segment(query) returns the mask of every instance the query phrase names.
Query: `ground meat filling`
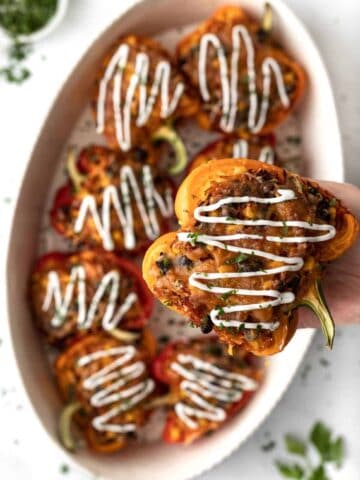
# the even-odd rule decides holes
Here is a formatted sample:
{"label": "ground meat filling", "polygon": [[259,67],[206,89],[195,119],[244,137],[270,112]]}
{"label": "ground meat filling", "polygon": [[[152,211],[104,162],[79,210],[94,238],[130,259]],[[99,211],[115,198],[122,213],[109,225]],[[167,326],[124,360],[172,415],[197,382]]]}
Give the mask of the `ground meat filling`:
{"label": "ground meat filling", "polygon": [[[263,297],[233,295],[231,291],[222,295],[204,291],[190,285],[188,281],[190,275],[195,272],[247,272],[270,269],[283,264],[259,256],[232,252],[203,244],[198,236],[202,234],[213,235],[228,235],[237,233],[258,234],[265,236],[309,236],[318,234],[303,228],[286,226],[286,221],[295,220],[311,223],[336,225],[336,205],[307,181],[300,182],[297,176],[289,175],[280,184],[276,177],[266,170],[257,170],[235,178],[227,178],[223,183],[214,183],[209,189],[205,200],[202,205],[212,204],[223,198],[233,196],[252,196],[266,198],[277,196],[278,189],[289,189],[295,192],[297,199],[274,204],[261,204],[252,202],[241,204],[229,204],[207,214],[217,216],[226,216],[236,219],[264,219],[284,222],[284,227],[260,226],[245,226],[197,222],[192,232],[194,242],[190,243],[176,240],[171,247],[171,252],[166,253],[169,267],[164,275],[159,269],[156,288],[160,293],[160,298],[167,298],[168,304],[186,311],[192,320],[203,329],[204,333],[211,331],[208,315],[212,308],[219,309],[224,328],[232,333],[241,334],[251,341],[259,335],[271,339],[272,332],[257,329],[256,323],[274,321],[277,312],[283,316],[289,309],[289,305],[282,305],[274,308],[228,313],[220,312],[226,306],[254,303],[264,301]],[[270,275],[210,280],[205,281],[207,286],[217,286],[235,289],[291,291],[297,296],[307,290],[314,268],[321,268],[318,260],[321,249],[326,248],[327,242],[316,243],[286,243],[272,242],[264,240],[244,239],[231,241],[231,245],[268,252],[276,255],[290,257],[303,257],[304,265],[301,271],[280,273]],[[226,328],[226,320],[231,318],[243,322],[254,322],[254,330],[245,330],[234,328]]]}

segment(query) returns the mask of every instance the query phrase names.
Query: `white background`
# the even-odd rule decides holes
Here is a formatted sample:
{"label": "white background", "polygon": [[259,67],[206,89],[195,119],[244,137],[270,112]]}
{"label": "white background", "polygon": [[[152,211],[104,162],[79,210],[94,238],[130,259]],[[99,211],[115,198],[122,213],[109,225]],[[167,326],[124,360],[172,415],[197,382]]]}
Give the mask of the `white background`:
{"label": "white background", "polygon": [[[205,480],[270,480],[280,478],[273,465],[275,459],[286,457],[282,443],[283,434],[290,431],[305,436],[315,420],[322,419],[337,432],[345,435],[347,446],[345,466],[340,472],[332,472],[332,479],[360,480],[360,348],[360,325],[340,330],[334,351],[330,354],[323,349],[320,334],[316,339],[291,387],[271,416],[249,441],[222,464],[201,478]],[[130,4],[133,0],[70,0],[70,7],[65,20],[50,37],[37,46],[29,62],[33,74],[30,80],[18,87],[0,81],[0,241],[1,266],[3,270],[9,223],[16,194],[31,148],[49,107],[61,84],[93,39]],[[333,83],[343,138],[346,163],[346,176],[349,181],[360,185],[360,143],[358,139],[360,132],[360,27],[360,2],[356,0],[331,1],[327,0],[288,0],[287,2],[306,24],[322,53]],[[0,478],[8,480],[45,480],[65,478],[72,480],[86,480],[90,478],[71,467],[69,473],[61,473],[61,468],[66,460],[53,449],[35,421],[18,386],[13,368],[9,362],[8,345],[3,326],[6,320],[5,301],[1,290],[0,302]],[[276,441],[276,448],[266,454],[260,448],[270,440]],[[0,66],[6,60],[0,51]],[[332,162],[328,157],[324,162]]]}

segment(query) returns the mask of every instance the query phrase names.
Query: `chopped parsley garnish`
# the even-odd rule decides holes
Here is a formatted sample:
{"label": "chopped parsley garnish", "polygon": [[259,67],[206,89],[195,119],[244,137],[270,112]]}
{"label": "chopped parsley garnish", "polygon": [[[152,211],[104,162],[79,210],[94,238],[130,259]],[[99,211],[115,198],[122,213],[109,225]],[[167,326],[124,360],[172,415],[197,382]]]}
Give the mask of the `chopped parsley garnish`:
{"label": "chopped parsley garnish", "polygon": [[285,221],[283,221],[282,234],[285,236],[287,236],[289,227]]}
{"label": "chopped parsley garnish", "polygon": [[238,255],[230,258],[225,261],[225,264],[229,265],[234,264],[238,264],[243,262],[248,259],[248,255],[241,253]]}
{"label": "chopped parsley garnish", "polygon": [[225,301],[231,296],[235,294],[236,294],[236,290],[234,288],[233,290],[229,290],[229,291],[221,295],[221,299]]}
{"label": "chopped parsley garnish", "polygon": [[190,242],[194,247],[197,242],[198,244],[198,239],[201,234],[197,232],[190,232],[192,233],[188,233],[187,237],[192,241]]}

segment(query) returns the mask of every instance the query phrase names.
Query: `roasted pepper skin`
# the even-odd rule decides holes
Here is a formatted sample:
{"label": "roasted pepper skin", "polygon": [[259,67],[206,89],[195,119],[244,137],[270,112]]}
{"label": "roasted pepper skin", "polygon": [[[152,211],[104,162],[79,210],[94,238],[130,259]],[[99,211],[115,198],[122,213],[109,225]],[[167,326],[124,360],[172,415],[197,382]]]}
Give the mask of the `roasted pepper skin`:
{"label": "roasted pepper skin", "polygon": [[[70,346],[57,357],[55,364],[55,375],[60,395],[65,403],[79,402],[82,408],[74,418],[85,437],[88,447],[92,452],[104,454],[112,454],[133,443],[135,439],[133,435],[113,432],[102,432],[95,429],[91,423],[92,419],[113,405],[105,407],[93,407],[90,403],[89,393],[82,385],[83,373],[77,362],[80,357],[98,350],[104,350],[124,345],[115,339],[102,334],[91,334],[72,342]],[[143,361],[148,367],[154,356],[157,348],[155,339],[148,330],[144,330],[140,340],[136,343],[137,352],[135,361]],[[145,402],[143,401],[134,408],[113,418],[121,422],[134,422],[139,428],[147,422],[153,410],[143,408]],[[88,374],[104,368],[110,360],[103,359],[98,361]],[[156,394],[155,390],[147,400],[150,400]],[[149,375],[147,370],[143,376]]]}
{"label": "roasted pepper skin", "polygon": [[[175,198],[176,188],[174,183],[164,170],[158,168],[158,155],[155,148],[148,144],[143,148],[137,147],[125,154],[121,152],[116,152],[104,146],[92,145],[82,149],[79,153],[76,164],[78,172],[84,179],[79,190],[77,189],[70,178],[56,192],[50,214],[50,222],[55,231],[68,239],[76,247],[103,248],[103,241],[89,215],[81,232],[75,232],[74,225],[79,213],[81,202],[86,195],[94,195],[98,209],[101,209],[103,202],[103,193],[106,187],[113,185],[120,190],[120,169],[125,166],[131,167],[135,173],[136,178],[140,181],[143,165],[149,165],[153,174],[154,184],[163,193],[167,188]],[[112,239],[114,244],[114,251],[134,254],[143,252],[152,242],[145,234],[144,227],[140,218],[134,199],[132,199],[135,221],[135,232],[136,242],[134,248],[128,250],[125,246],[123,231],[118,219],[112,210],[110,219]],[[163,217],[157,210],[157,217],[161,233],[168,231],[170,219]],[[140,182],[141,191],[143,190]]]}
{"label": "roasted pepper skin", "polygon": [[[191,32],[180,40],[177,46],[176,56],[179,67],[200,96],[198,68],[200,39],[203,35],[209,33],[217,35],[223,44],[228,65],[230,65],[232,48],[232,28],[236,25],[242,25],[246,27],[254,44],[255,54],[255,72],[260,77],[263,60],[267,57],[272,57],[278,62],[282,70],[285,81],[291,82],[287,86],[290,103],[289,108],[279,108],[277,99],[270,103],[268,118],[258,134],[266,134],[270,133],[285,120],[305,93],[307,81],[306,73],[299,63],[290,57],[276,41],[272,39],[271,34],[264,34],[259,21],[255,20],[239,7],[226,5],[217,9],[208,19],[201,23]],[[207,77],[208,89],[211,96],[210,101],[201,100],[201,105],[197,118],[199,125],[203,128],[210,130],[222,131],[220,125],[222,102],[219,63],[215,57],[212,63],[208,62],[207,69]],[[241,78],[248,78],[246,57],[242,55],[240,60],[239,79],[239,99],[240,109],[233,133],[240,133],[248,132],[249,128],[246,121],[249,107],[244,99],[248,94],[248,82],[242,83]],[[259,77],[256,81],[258,89],[262,82]]]}
{"label": "roasted pepper skin", "polygon": [[[172,361],[174,361],[178,353],[197,353],[199,358],[203,358],[216,364],[219,361],[218,354],[227,359],[222,361],[231,371],[245,373],[261,384],[264,374],[264,368],[257,358],[242,351],[238,351],[234,357],[227,356],[225,345],[219,345],[215,337],[196,337],[191,339],[176,341],[172,342],[165,346],[152,363],[152,373],[154,378],[160,383],[167,385],[170,389],[170,394],[173,398],[174,403],[181,398],[181,394],[179,377],[169,367]],[[188,445],[221,427],[222,423],[204,419],[197,429],[191,429],[184,424],[175,413],[172,406],[168,411],[162,437],[165,442],[171,444],[179,444]],[[244,391],[242,398],[238,401],[231,404],[226,407],[227,421],[244,408],[251,400],[256,391]],[[219,351],[216,356],[211,353],[203,353],[207,349],[215,348]]]}
{"label": "roasted pepper skin", "polygon": [[[69,315],[69,319],[60,328],[55,328],[49,323],[55,311],[44,312],[41,307],[47,287],[48,274],[51,270],[58,271],[65,284],[67,283],[71,268],[76,265],[83,265],[87,272],[86,286],[94,293],[103,274],[114,269],[120,271],[126,282],[130,282],[139,299],[132,312],[131,308],[119,324],[119,328],[134,331],[141,330],[146,324],[153,310],[154,300],[152,295],[145,283],[138,268],[130,261],[111,252],[105,252],[101,250],[86,250],[76,253],[52,252],[44,255],[36,261],[32,274],[29,295],[37,325],[45,335],[48,342],[60,345],[64,342],[68,342],[74,335],[76,339],[89,331],[96,332],[102,329],[100,317],[96,317],[94,322],[90,328],[84,331],[77,328],[77,315]],[[92,300],[87,297],[87,304]]]}
{"label": "roasted pepper skin", "polygon": [[[275,275],[261,280],[261,276],[246,288],[263,290],[266,281],[266,288],[292,292],[295,296],[295,303],[251,311],[257,321],[279,321],[279,326],[273,331],[257,330],[253,333],[229,328],[214,325],[213,329],[220,340],[232,345],[237,345],[257,355],[270,355],[281,351],[288,343],[296,330],[298,314],[295,305],[305,298],[312,284],[320,279],[325,264],[341,256],[356,240],[359,228],[357,220],[339,200],[312,180],[304,178],[278,167],[247,159],[226,159],[210,161],[193,170],[179,188],[174,208],[182,229],[177,232],[168,233],[153,243],[146,253],[143,263],[143,275],[149,287],[157,297],[171,309],[189,318],[199,328],[202,320],[213,309],[240,304],[237,296],[231,299],[200,290],[190,285],[188,280],[191,273],[201,268],[202,272],[228,271],[235,272],[237,267],[231,261],[231,252],[223,251],[219,253],[205,244],[179,241],[177,235],[182,232],[208,233],[210,228],[193,218],[196,207],[208,203],[210,198],[224,198],[226,189],[239,189],[235,195],[244,195],[244,191],[250,188],[251,182],[259,188],[290,188],[298,195],[292,202],[280,203],[277,211],[266,208],[254,213],[251,209],[251,204],[242,211],[247,215],[254,215],[255,219],[272,212],[280,221],[306,219],[314,223],[331,224],[337,231],[332,239],[317,243],[290,243],[285,251],[283,245],[272,242],[267,251],[281,255],[283,250],[290,256],[302,256],[305,265],[295,273],[289,272],[279,278]],[[217,235],[239,232],[235,227],[215,226]],[[164,275],[158,267],[159,258],[165,258],[172,267]],[[189,266],[180,265],[180,260],[184,255],[192,261]],[[245,271],[259,270],[261,266],[253,269],[250,264]],[[248,240],[247,248],[256,248]],[[230,286],[239,288],[237,283]],[[253,322],[253,317],[246,317]]]}
{"label": "roasted pepper skin", "polygon": [[[207,145],[191,159],[187,167],[186,173],[188,174],[197,167],[212,160],[220,160],[226,158],[230,158],[233,154],[233,146],[235,142],[241,139],[247,140],[249,144],[249,154],[247,158],[249,158],[257,160],[263,147],[268,146],[274,149],[276,144],[276,140],[275,136],[272,132],[271,134],[258,136],[244,134],[240,137],[234,136],[224,136],[214,141]],[[277,165],[278,161],[275,154],[274,164]]]}
{"label": "roasted pepper skin", "polygon": [[[106,54],[103,59],[96,80],[91,102],[95,119],[97,112],[97,103],[98,99],[100,82],[110,61],[112,56],[121,44],[127,44],[130,48],[129,61],[123,73],[123,87],[122,92],[126,92],[127,87],[129,86],[130,78],[135,69],[135,59],[137,54],[144,53],[148,55],[150,59],[149,72],[149,77],[147,85],[147,92],[149,95],[154,77],[155,69],[158,63],[162,61],[167,61],[171,64],[170,87],[170,95],[171,97],[177,83],[182,82],[185,86],[184,92],[174,112],[167,119],[161,118],[161,111],[160,94],[157,98],[152,112],[149,119],[144,126],[140,127],[136,125],[135,114],[138,110],[139,106],[139,90],[136,91],[132,107],[133,117],[131,120],[131,131],[132,145],[142,145],[148,141],[156,132],[160,127],[166,123],[173,123],[180,119],[185,119],[194,116],[197,112],[199,108],[199,103],[198,98],[169,54],[160,43],[148,37],[132,35],[128,35],[119,38]],[[114,88],[113,79],[109,82],[108,92],[105,103],[105,126],[103,134],[105,137],[109,146],[115,150],[119,149],[119,145],[116,137],[115,124],[112,102]]]}

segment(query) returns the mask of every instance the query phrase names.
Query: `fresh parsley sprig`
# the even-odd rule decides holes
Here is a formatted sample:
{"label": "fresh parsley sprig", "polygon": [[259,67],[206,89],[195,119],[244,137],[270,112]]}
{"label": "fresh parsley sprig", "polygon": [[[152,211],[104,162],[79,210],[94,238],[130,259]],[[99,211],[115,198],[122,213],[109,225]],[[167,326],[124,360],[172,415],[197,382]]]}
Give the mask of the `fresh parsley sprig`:
{"label": "fresh parsley sprig", "polygon": [[[344,455],[344,439],[340,436],[335,438],[330,429],[323,423],[319,421],[312,428],[309,434],[308,440],[304,441],[293,435],[287,434],[284,439],[286,449],[288,453],[297,457],[298,461],[285,462],[277,460],[275,464],[279,473],[284,478],[303,480],[330,480],[327,470],[327,464],[334,464],[338,469],[342,466]],[[311,449],[315,449],[319,458],[318,464],[314,466],[310,459],[309,453]]]}

